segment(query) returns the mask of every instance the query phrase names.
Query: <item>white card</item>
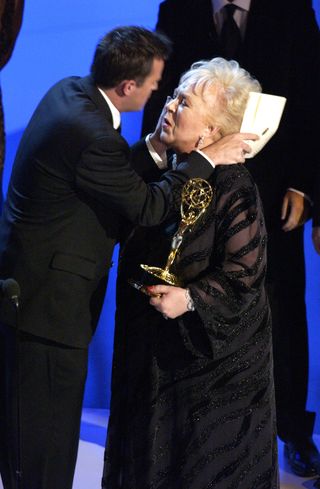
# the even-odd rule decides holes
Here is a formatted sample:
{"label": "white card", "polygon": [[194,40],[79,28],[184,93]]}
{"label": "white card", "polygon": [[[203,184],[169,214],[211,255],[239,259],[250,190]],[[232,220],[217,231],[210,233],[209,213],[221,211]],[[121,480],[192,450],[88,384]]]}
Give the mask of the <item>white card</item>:
{"label": "white card", "polygon": [[285,97],[255,92],[250,92],[240,131],[258,134],[261,138],[256,141],[246,141],[250,146],[252,150],[251,152],[246,154],[246,158],[251,158],[259,152],[277,131],[279,125],[286,101]]}

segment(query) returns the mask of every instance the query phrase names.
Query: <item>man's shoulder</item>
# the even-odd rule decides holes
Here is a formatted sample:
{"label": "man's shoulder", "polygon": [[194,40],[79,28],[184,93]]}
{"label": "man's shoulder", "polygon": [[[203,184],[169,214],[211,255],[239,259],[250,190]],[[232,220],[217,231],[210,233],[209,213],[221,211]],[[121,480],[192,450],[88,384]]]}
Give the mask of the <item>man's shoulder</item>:
{"label": "man's shoulder", "polygon": [[65,77],[55,82],[51,87],[49,91],[50,91],[62,88],[62,87],[66,87],[74,85],[78,85],[80,80],[82,80],[82,77],[78,76],[67,76],[69,77]]}
{"label": "man's shoulder", "polygon": [[68,104],[69,98],[73,93],[77,93],[81,90],[80,85],[80,81],[83,79],[79,76],[70,76],[61,79],[55,82],[47,91],[43,96],[43,100],[47,101],[52,100],[59,107],[63,106],[65,103]]}

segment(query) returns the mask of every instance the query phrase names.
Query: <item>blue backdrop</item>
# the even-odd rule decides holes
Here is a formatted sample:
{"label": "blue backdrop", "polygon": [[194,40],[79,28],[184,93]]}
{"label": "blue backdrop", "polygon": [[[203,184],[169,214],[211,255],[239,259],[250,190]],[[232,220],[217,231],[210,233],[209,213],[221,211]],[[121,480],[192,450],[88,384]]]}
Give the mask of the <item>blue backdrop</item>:
{"label": "blue backdrop", "polygon": [[[15,152],[23,130],[40,99],[51,85],[65,76],[87,74],[97,41],[106,32],[115,26],[129,24],[142,25],[152,29],[155,25],[160,0],[124,0],[120,2],[113,0],[57,0],[53,2],[49,0],[26,0],[25,10],[22,27],[12,58],[1,74],[7,137],[7,150],[3,189],[5,194]],[[114,289],[116,274],[116,265],[111,273],[105,302],[97,332],[91,344],[89,370],[85,398],[85,407],[105,408],[109,406],[114,318]],[[320,433],[319,407],[320,393],[320,340],[318,332],[320,320],[320,257],[315,254],[310,241],[311,228],[308,223],[305,234],[307,277],[307,298],[310,339],[310,359],[311,363],[308,408],[318,412],[318,422],[316,431]],[[141,121],[141,113],[124,114],[122,125],[122,133],[131,144],[139,137]],[[320,21],[320,7],[319,0],[314,0],[314,8]],[[116,248],[114,259],[116,264],[117,254]]]}

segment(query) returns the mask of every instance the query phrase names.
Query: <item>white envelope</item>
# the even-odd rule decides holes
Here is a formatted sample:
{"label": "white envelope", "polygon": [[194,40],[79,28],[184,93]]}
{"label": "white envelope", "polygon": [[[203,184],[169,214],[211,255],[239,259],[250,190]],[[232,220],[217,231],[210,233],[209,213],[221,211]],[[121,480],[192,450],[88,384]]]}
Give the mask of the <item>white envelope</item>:
{"label": "white envelope", "polygon": [[246,141],[253,150],[245,155],[246,158],[251,158],[259,152],[277,131],[279,125],[286,101],[286,97],[254,92],[250,92],[240,131],[241,132],[248,132],[258,134],[261,138],[256,141]]}

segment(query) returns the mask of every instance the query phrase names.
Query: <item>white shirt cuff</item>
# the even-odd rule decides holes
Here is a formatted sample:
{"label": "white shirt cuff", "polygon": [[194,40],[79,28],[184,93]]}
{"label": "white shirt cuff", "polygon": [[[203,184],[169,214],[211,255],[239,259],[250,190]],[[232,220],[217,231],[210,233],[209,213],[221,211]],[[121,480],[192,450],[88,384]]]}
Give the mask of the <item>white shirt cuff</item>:
{"label": "white shirt cuff", "polygon": [[158,154],[153,147],[150,141],[150,135],[152,134],[148,134],[145,139],[146,144],[150,155],[160,170],[161,169],[166,169],[167,167],[167,155],[165,151],[162,155]]}
{"label": "white shirt cuff", "polygon": [[195,149],[195,151],[202,155],[211,165],[214,169],[215,167],[215,163],[203,152],[201,150]]}
{"label": "white shirt cuff", "polygon": [[305,193],[294,188],[289,188],[286,190],[294,192],[300,195],[306,199],[312,206],[313,204],[313,203],[310,197],[306,194]]}

